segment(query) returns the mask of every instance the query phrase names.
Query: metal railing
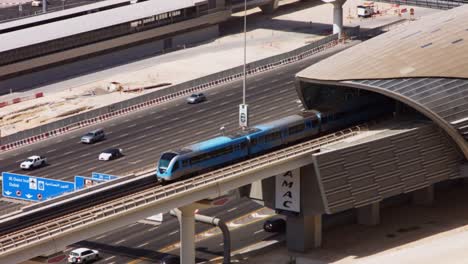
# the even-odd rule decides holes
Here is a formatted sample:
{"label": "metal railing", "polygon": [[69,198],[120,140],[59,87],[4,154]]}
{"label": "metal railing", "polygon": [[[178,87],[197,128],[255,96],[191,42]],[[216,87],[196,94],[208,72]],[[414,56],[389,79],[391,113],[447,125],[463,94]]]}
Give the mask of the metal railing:
{"label": "metal railing", "polygon": [[435,9],[440,9],[445,10],[457,7],[468,3],[468,1],[466,0],[376,0],[377,2],[381,2],[395,4],[403,5],[416,6]]}
{"label": "metal railing", "polygon": [[34,225],[22,230],[10,233],[0,237],[0,257],[4,254],[18,250],[34,243],[49,241],[56,236],[68,232],[80,230],[92,225],[97,222],[101,222],[135,211],[143,210],[149,206],[161,204],[176,196],[187,195],[195,191],[201,191],[214,185],[219,185],[232,179],[241,177],[249,173],[271,166],[281,164],[314,152],[323,146],[356,135],[361,131],[367,129],[367,125],[363,125],[350,128],[328,135],[289,147],[242,162],[183,181],[178,182],[165,186],[160,186],[121,197],[105,203],[78,211],[72,214],[64,216],[42,223]]}

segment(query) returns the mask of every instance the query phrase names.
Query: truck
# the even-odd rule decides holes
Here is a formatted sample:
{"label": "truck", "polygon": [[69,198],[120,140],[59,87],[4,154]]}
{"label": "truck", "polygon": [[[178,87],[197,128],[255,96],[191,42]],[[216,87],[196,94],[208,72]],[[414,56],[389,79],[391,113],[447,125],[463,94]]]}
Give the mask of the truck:
{"label": "truck", "polygon": [[29,157],[24,161],[20,164],[20,168],[24,170],[29,170],[37,168],[43,166],[47,164],[47,161],[45,157],[35,155]]}
{"label": "truck", "polygon": [[370,17],[374,14],[374,10],[372,6],[368,6],[360,5],[356,7],[358,8],[357,9],[358,17],[363,17],[365,18]]}

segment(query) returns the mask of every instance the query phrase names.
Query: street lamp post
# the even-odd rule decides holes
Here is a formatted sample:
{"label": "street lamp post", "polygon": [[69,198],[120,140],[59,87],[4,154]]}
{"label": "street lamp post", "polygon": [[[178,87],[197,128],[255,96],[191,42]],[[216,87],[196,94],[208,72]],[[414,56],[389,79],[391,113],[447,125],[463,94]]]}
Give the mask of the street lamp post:
{"label": "street lamp post", "polygon": [[239,104],[239,123],[240,127],[244,130],[248,128],[248,106],[246,103],[246,43],[247,39],[246,35],[247,21],[247,0],[244,0],[244,55],[243,76],[243,102],[240,106]]}

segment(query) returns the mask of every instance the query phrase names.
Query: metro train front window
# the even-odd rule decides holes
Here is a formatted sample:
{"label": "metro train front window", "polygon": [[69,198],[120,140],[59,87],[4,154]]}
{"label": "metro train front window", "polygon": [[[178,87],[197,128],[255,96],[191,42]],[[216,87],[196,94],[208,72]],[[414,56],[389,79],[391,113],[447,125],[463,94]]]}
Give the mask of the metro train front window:
{"label": "metro train front window", "polygon": [[171,160],[178,154],[170,153],[166,153],[162,155],[159,162],[159,169],[161,169],[165,171],[169,165]]}

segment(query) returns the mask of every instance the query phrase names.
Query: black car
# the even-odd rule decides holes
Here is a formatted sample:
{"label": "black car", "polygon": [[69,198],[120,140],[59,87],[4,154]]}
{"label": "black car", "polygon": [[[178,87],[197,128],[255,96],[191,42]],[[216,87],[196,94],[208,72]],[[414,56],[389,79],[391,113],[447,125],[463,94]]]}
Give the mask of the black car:
{"label": "black car", "polygon": [[263,226],[265,232],[274,232],[272,233],[280,232],[284,232],[286,229],[286,222],[284,219],[278,218],[273,218],[266,221],[265,222]]}
{"label": "black car", "polygon": [[175,255],[166,255],[166,256],[162,258],[160,263],[163,264],[180,264],[180,257]]}
{"label": "black car", "polygon": [[120,157],[123,156],[122,149],[116,148],[111,148],[106,150],[101,153],[100,154],[98,158],[100,160],[112,160]]}

